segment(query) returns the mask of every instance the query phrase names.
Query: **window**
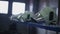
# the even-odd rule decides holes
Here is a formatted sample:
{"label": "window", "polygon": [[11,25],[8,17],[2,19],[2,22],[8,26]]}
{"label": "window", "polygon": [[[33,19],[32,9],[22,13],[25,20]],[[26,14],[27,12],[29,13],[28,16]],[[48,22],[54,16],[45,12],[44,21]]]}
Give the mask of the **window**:
{"label": "window", "polygon": [[13,2],[12,14],[15,15],[22,13],[26,12],[25,11],[25,3],[15,2]]}
{"label": "window", "polygon": [[0,1],[0,13],[5,14],[9,13],[8,12],[8,1]]}

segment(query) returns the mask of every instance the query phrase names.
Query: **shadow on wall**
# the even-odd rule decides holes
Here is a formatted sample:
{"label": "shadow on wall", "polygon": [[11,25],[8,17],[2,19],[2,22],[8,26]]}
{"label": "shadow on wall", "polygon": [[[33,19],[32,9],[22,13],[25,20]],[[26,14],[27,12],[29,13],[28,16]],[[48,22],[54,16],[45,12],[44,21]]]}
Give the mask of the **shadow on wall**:
{"label": "shadow on wall", "polygon": [[0,14],[0,32],[3,31],[1,32],[6,31],[7,31],[9,27],[9,20],[7,15],[4,15]]}

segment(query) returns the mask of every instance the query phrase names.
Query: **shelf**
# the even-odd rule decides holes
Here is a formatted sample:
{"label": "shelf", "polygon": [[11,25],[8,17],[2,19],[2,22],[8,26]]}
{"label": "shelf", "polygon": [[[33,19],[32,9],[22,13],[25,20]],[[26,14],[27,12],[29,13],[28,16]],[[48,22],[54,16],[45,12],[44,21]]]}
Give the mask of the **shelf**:
{"label": "shelf", "polygon": [[28,25],[41,28],[44,29],[53,31],[60,32],[60,26],[50,25],[46,25],[34,23],[30,22],[29,24],[28,22]]}

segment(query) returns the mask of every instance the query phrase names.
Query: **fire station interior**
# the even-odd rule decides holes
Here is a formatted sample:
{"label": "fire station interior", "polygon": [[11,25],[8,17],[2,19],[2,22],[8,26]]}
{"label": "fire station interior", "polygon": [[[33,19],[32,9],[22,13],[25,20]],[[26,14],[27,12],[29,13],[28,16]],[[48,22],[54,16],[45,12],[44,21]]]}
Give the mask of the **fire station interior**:
{"label": "fire station interior", "polygon": [[59,10],[58,5],[58,0],[0,0],[0,34],[60,34],[60,28],[59,15],[58,17],[59,13],[58,15],[59,11],[58,8]]}

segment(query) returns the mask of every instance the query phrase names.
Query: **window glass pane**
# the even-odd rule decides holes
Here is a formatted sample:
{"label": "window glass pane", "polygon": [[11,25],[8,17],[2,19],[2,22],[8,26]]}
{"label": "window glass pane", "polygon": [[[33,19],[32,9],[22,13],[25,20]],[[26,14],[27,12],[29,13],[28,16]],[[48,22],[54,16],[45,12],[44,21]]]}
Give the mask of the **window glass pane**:
{"label": "window glass pane", "polygon": [[26,12],[25,11],[25,3],[15,2],[13,2],[12,14],[15,15],[22,13]]}
{"label": "window glass pane", "polygon": [[0,1],[0,13],[7,14],[8,12],[8,1]]}

